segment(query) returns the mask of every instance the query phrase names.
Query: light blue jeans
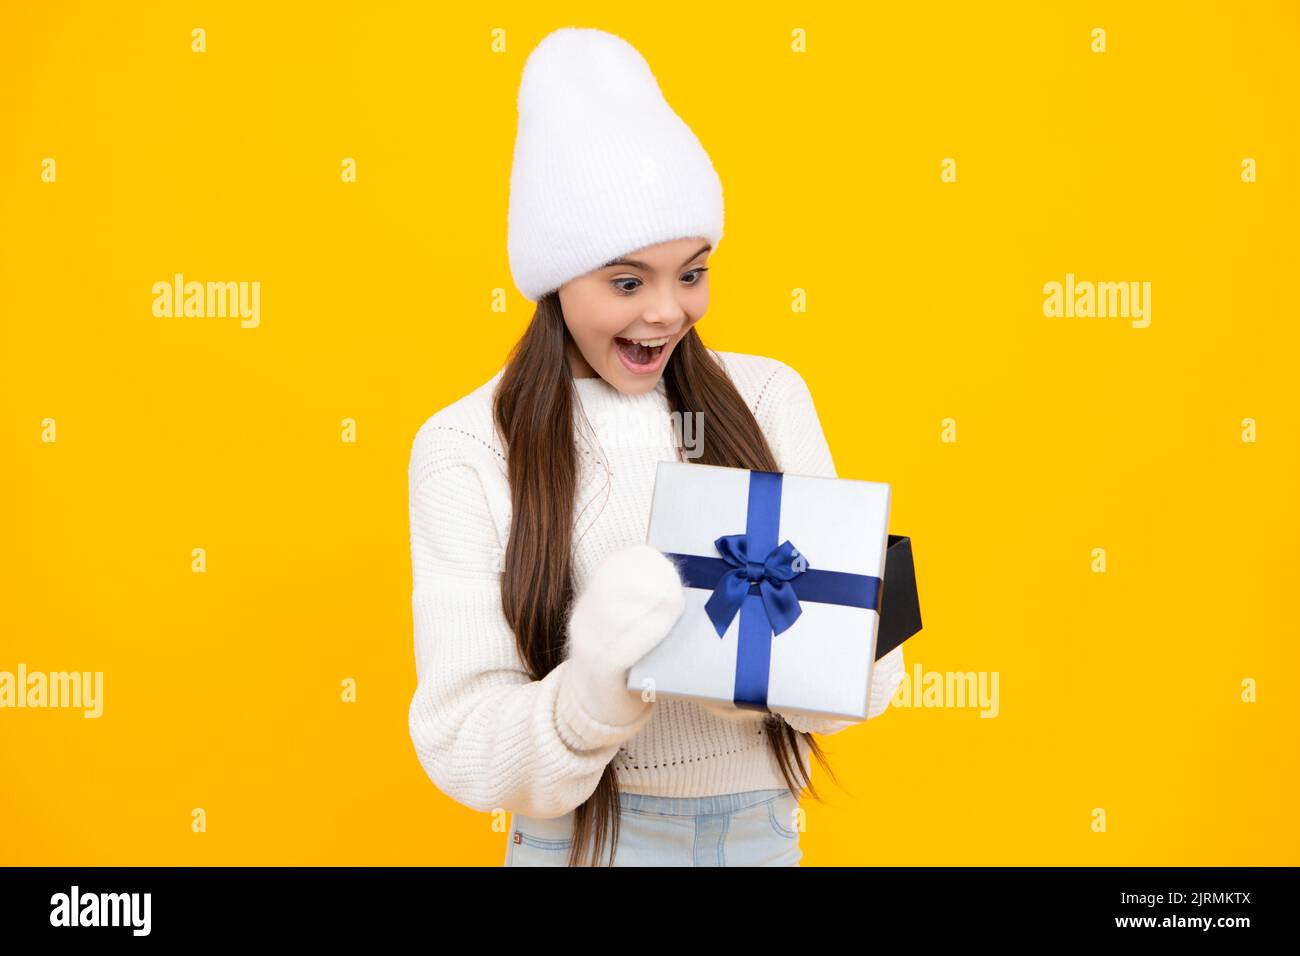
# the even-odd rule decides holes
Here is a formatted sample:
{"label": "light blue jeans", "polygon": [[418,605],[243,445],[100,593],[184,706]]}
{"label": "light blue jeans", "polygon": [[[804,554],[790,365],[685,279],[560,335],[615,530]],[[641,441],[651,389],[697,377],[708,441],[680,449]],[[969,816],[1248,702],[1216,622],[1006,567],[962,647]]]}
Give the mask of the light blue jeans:
{"label": "light blue jeans", "polygon": [[[694,798],[675,798],[620,792],[621,815],[613,866],[798,866],[802,857],[796,820],[797,799],[786,789],[770,789]],[[555,819],[537,819],[513,813],[504,866],[566,866],[572,842],[573,812]],[[610,846],[607,838],[602,864],[609,865]]]}

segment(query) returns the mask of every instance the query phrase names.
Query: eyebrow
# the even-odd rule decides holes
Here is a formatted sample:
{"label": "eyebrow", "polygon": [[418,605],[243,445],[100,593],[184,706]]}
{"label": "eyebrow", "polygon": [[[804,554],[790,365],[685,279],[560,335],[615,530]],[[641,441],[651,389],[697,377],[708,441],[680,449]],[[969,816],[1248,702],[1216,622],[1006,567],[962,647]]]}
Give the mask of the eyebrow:
{"label": "eyebrow", "polygon": [[[618,258],[606,263],[600,267],[602,269],[618,265],[627,266],[640,269],[647,271],[654,271],[650,265],[641,261],[622,258]],[[703,253],[712,249],[711,243],[707,243],[685,260],[682,264],[683,266],[694,260]]]}

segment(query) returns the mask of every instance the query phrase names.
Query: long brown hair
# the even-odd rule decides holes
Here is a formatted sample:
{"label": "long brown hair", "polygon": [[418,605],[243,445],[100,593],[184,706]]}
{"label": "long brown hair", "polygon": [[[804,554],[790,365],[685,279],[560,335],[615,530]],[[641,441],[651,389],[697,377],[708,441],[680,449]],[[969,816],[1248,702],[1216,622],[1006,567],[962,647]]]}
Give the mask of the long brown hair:
{"label": "long brown hair", "polygon": [[[513,514],[500,585],[504,614],[516,637],[519,654],[533,680],[540,680],[561,662],[568,618],[574,596],[571,568],[571,550],[578,465],[574,434],[575,388],[567,356],[570,338],[556,291],[539,300],[533,319],[510,353],[494,397],[494,420],[507,447]],[[701,412],[708,431],[697,463],[772,471],[779,470],[770,447],[741,395],[692,327],[677,345],[663,373],[670,412]],[[619,795],[613,763],[607,765],[592,795],[576,808],[569,865],[598,865],[609,836],[611,863],[618,843]],[[792,795],[798,798],[803,788],[820,800],[798,754],[797,741],[801,735],[820,764],[835,777],[812,734],[800,734],[776,714],[764,716],[764,732]]]}

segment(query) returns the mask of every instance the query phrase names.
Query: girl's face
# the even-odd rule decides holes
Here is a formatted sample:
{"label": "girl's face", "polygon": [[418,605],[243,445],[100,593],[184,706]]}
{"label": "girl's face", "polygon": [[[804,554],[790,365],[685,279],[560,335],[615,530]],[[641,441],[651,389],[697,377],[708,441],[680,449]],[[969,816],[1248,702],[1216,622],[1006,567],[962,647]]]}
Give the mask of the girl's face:
{"label": "girl's face", "polygon": [[[704,238],[686,238],[638,249],[560,287],[558,293],[566,325],[573,340],[568,357],[574,377],[601,377],[627,395],[645,393],[656,387],[673,349],[708,308],[707,259],[712,245]],[[657,344],[646,346],[634,344],[631,339]]]}

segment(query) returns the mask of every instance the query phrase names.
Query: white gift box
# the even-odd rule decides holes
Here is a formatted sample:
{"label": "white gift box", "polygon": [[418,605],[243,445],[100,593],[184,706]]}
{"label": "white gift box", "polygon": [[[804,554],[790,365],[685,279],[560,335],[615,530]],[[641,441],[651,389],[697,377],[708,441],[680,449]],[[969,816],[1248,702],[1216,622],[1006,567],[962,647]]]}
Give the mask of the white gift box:
{"label": "white gift box", "polygon": [[875,652],[888,533],[890,490],[889,484],[666,461],[658,463],[647,542],[675,562],[685,582],[686,610],[663,641],[629,670],[627,689],[639,692],[651,686],[656,696],[685,698],[761,711],[770,709],[849,720],[866,720]]}

